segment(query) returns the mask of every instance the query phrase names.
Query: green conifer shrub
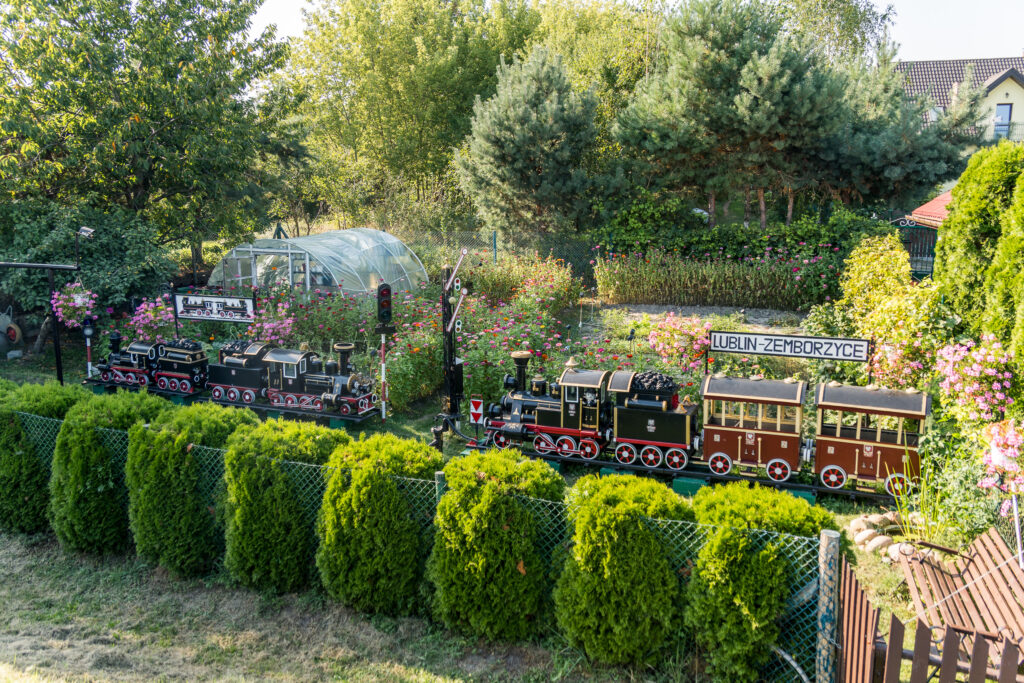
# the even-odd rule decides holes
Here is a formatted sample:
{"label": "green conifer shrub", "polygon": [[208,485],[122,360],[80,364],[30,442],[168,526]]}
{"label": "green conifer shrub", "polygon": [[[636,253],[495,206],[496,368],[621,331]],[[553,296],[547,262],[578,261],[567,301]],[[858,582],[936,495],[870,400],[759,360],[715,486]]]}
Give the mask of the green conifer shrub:
{"label": "green conifer shrub", "polygon": [[314,530],[316,517],[322,496],[323,467],[336,447],[351,440],[346,432],[312,424],[278,419],[255,425],[240,425],[228,440],[225,461],[225,479],[227,487],[225,542],[225,565],[233,579],[253,588],[280,593],[300,590],[309,583],[316,540]]}
{"label": "green conifer shrub", "polygon": [[138,423],[130,429],[126,476],[129,498],[129,521],[138,554],[181,576],[193,576],[208,573],[223,550],[223,529],[209,494],[211,489],[218,488],[218,481],[210,481],[211,476],[219,474],[220,465],[213,474],[207,453],[197,458],[195,446],[222,448],[239,424],[254,425],[259,422],[253,411],[203,402],[178,409],[164,411],[147,427]]}
{"label": "green conifer shrub", "polygon": [[564,479],[546,463],[525,459],[518,451],[494,451],[476,453],[450,461],[445,469],[449,490],[441,500],[436,512],[434,546],[427,565],[427,576],[434,588],[433,608],[436,615],[448,627],[493,640],[518,640],[534,634],[545,615],[545,566],[537,548],[537,526],[533,515],[519,496],[561,501],[564,490]]}
{"label": "green conifer shrub", "polygon": [[358,610],[394,614],[411,612],[418,594],[427,550],[422,532],[425,518],[419,518],[407,495],[416,493],[417,488],[405,493],[398,477],[433,481],[433,474],[442,467],[442,454],[424,443],[387,434],[377,435],[339,446],[332,456],[330,473],[317,527],[320,544],[315,560],[324,586],[330,596]]}
{"label": "green conifer shrub", "polygon": [[574,646],[581,647],[592,660],[612,664],[652,662],[681,625],[681,567],[672,567],[668,551],[648,519],[693,520],[693,513],[687,501],[671,491],[663,483],[628,475],[601,477],[591,475],[581,478],[568,493],[569,517],[573,525],[573,545],[555,590],[555,608],[558,625]]}
{"label": "green conifer shrub", "polygon": [[99,395],[75,404],[67,413],[57,439],[49,485],[50,495],[49,516],[51,524],[61,545],[72,550],[96,553],[118,552],[124,549],[130,540],[127,510],[127,492],[124,481],[124,462],[122,454],[109,452],[97,429],[126,430],[137,422],[148,422],[170,406],[167,401],[146,392],[122,392]]}
{"label": "green conifer shrub", "polygon": [[742,529],[758,529],[807,537],[817,537],[823,529],[841,530],[833,513],[789,493],[762,486],[751,486],[746,482],[736,482],[728,484],[701,488],[693,498],[693,508],[697,521],[703,524],[732,527]]}
{"label": "green conifer shrub", "polygon": [[25,432],[15,412],[22,412],[61,420],[72,406],[90,396],[82,387],[49,382],[43,385],[29,384],[20,387],[4,380],[0,385],[0,473],[0,528],[26,533],[37,533],[45,530],[48,526],[46,513],[49,496],[48,485],[52,453],[39,453],[32,441]]}

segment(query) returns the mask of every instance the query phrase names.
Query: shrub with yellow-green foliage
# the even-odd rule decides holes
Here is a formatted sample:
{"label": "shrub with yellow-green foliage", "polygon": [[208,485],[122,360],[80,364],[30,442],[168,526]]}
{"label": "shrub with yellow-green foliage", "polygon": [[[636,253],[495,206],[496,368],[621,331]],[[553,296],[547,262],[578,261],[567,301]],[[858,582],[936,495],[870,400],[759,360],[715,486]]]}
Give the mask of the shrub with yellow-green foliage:
{"label": "shrub with yellow-green foliage", "polygon": [[20,387],[4,380],[0,385],[0,528],[26,533],[43,532],[48,526],[46,513],[49,496],[48,485],[52,452],[40,453],[26,433],[16,413],[21,412],[61,420],[72,406],[90,396],[82,387],[49,382],[43,385],[29,384]]}
{"label": "shrub with yellow-green foliage", "polygon": [[161,413],[148,427],[138,424],[130,429],[126,475],[129,497],[129,521],[138,554],[181,576],[193,576],[208,573],[223,550],[223,531],[211,493],[220,488],[222,456],[218,451],[198,455],[196,446],[220,449],[239,425],[255,425],[259,422],[253,411],[204,402]]}
{"label": "shrub with yellow-green foliage", "polygon": [[317,526],[320,543],[316,561],[324,587],[332,597],[359,610],[392,614],[411,612],[415,606],[427,552],[422,531],[430,518],[412,504],[416,496],[429,495],[428,507],[433,508],[433,486],[417,485],[409,480],[433,480],[434,473],[442,466],[442,456],[438,451],[421,442],[388,434],[379,434],[352,442],[336,448],[330,462],[332,466]]}
{"label": "shrub with yellow-green foliage", "polygon": [[573,525],[573,544],[555,591],[555,607],[558,624],[571,643],[584,649],[590,659],[611,664],[641,663],[656,659],[662,647],[677,633],[682,622],[682,589],[679,570],[669,560],[669,551],[652,526],[650,519],[693,520],[693,512],[688,503],[660,482],[628,475],[601,477],[590,475],[580,479],[568,493],[569,517]]}
{"label": "shrub with yellow-green foliage", "polygon": [[322,496],[322,469],[337,446],[350,442],[346,432],[307,423],[283,420],[268,420],[260,425],[243,425],[237,428],[228,440],[225,461],[225,478],[227,489],[225,541],[225,565],[232,577],[246,586],[280,593],[300,590],[309,583],[316,542],[314,530],[317,513]]}
{"label": "shrub with yellow-green foliage", "polygon": [[545,616],[545,566],[537,546],[537,523],[521,496],[561,502],[565,480],[546,463],[527,459],[515,450],[493,451],[476,453],[450,461],[444,470],[450,490],[442,498],[436,512],[434,545],[427,567],[428,577],[434,588],[433,611],[446,626],[493,640],[517,640],[536,633]]}
{"label": "shrub with yellow-green foliage", "polygon": [[137,422],[148,422],[172,405],[165,400],[144,392],[119,391],[115,394],[98,395],[77,403],[67,413],[57,438],[49,487],[50,493],[49,516],[51,524],[61,545],[72,550],[96,553],[118,552],[124,550],[130,541],[127,508],[128,496],[124,480],[125,462],[121,453],[109,452],[97,429],[126,430]]}
{"label": "shrub with yellow-green foliage", "polygon": [[840,304],[847,310],[854,324],[858,325],[887,298],[900,293],[911,281],[912,272],[908,253],[896,233],[877,236],[872,236],[862,239],[846,260],[840,281],[843,294]]}

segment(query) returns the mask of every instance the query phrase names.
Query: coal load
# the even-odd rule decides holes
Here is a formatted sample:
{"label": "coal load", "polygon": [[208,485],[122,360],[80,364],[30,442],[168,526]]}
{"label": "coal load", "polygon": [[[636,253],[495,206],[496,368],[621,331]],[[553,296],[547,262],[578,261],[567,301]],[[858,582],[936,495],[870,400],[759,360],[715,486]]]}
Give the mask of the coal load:
{"label": "coal load", "polygon": [[167,347],[177,349],[188,351],[200,351],[202,348],[201,344],[193,340],[187,339],[175,339],[167,343]]}
{"label": "coal load", "polygon": [[654,371],[645,371],[634,375],[630,384],[630,393],[642,397],[657,397],[661,399],[666,399],[677,393],[678,385],[670,376]]}

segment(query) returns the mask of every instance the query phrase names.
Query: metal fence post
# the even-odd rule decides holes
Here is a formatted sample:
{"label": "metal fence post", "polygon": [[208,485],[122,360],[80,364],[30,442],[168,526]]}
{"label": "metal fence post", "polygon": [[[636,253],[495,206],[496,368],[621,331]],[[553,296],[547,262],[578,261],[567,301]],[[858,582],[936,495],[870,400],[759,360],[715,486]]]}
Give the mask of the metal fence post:
{"label": "metal fence post", "polygon": [[437,471],[435,474],[435,507],[439,504],[443,495],[447,489],[446,477],[444,471]]}
{"label": "metal fence post", "polygon": [[838,630],[839,607],[840,537],[839,532],[826,529],[821,532],[819,546],[819,585],[817,621],[816,668],[815,682],[820,683],[832,683],[836,681],[837,659],[836,647]]}

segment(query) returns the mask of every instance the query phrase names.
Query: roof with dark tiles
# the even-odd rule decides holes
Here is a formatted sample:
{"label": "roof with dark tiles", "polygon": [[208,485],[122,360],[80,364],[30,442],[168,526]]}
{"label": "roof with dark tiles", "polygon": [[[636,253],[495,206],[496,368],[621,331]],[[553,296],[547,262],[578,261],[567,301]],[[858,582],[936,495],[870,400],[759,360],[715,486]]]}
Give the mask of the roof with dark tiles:
{"label": "roof with dark tiles", "polygon": [[994,58],[898,62],[894,65],[896,70],[907,75],[906,91],[912,96],[930,94],[935,103],[943,107],[950,106],[950,95],[954,85],[964,82],[968,65],[974,64],[974,82],[993,86],[999,83],[1005,75],[1015,78],[1024,72],[1024,57],[1012,57],[1008,58]]}

